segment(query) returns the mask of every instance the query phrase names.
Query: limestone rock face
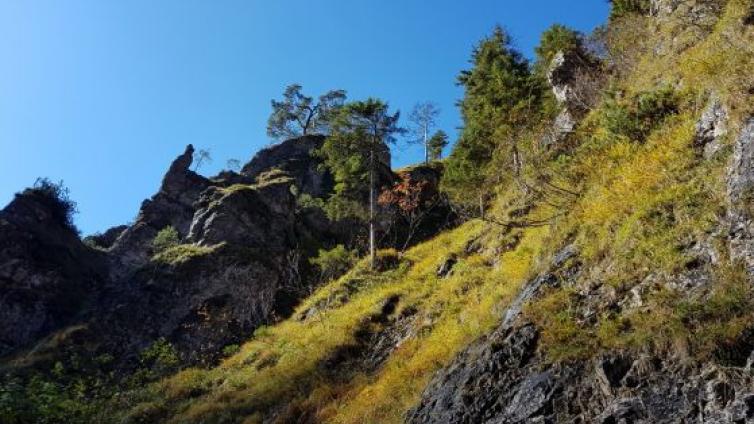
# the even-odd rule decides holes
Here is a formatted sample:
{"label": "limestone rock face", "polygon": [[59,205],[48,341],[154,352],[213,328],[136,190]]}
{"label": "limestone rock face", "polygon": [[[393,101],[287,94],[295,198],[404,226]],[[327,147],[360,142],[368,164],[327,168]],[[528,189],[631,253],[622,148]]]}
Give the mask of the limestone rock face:
{"label": "limestone rock face", "polygon": [[722,139],[727,133],[727,119],[728,115],[726,110],[718,98],[712,98],[695,127],[696,132],[694,142],[695,146],[702,149],[705,157],[710,158],[722,147],[721,143]]}
{"label": "limestone rock face", "polygon": [[594,100],[594,95],[598,90],[600,82],[596,77],[595,69],[596,64],[580,51],[561,51],[556,54],[551,63],[547,76],[554,95],[562,108],[553,125],[551,133],[543,141],[544,146],[555,145],[561,141],[574,130],[577,123],[591,107]]}
{"label": "limestone rock face", "polygon": [[149,346],[154,340],[163,337],[175,346],[183,361],[190,364],[210,364],[218,358],[223,347],[246,340],[257,327],[271,320],[285,299],[281,297],[286,288],[297,283],[287,268],[294,265],[284,251],[227,243],[223,243],[192,253],[188,253],[181,259],[171,262],[156,262],[139,270],[126,281],[110,289],[102,295],[96,312],[88,324],[97,341],[106,351],[113,352],[120,358],[124,358]]}
{"label": "limestone rock face", "polygon": [[225,242],[272,249],[281,249],[293,245],[291,232],[295,221],[295,200],[290,190],[292,181],[289,179],[259,187],[249,186],[226,189],[213,188],[205,191],[197,202],[197,208],[188,236],[188,241],[207,246]]}
{"label": "limestone rock face", "polygon": [[716,0],[651,0],[651,14],[654,18],[655,31],[663,36],[661,41],[654,48],[655,53],[661,55],[682,51],[692,46],[712,30],[720,15],[723,2]]}
{"label": "limestone rock face", "polygon": [[49,198],[34,189],[28,189],[17,196],[0,214],[0,356],[26,345],[71,322],[102,285],[106,274],[104,258],[102,254],[87,247],[81,242],[73,229],[56,219]]}

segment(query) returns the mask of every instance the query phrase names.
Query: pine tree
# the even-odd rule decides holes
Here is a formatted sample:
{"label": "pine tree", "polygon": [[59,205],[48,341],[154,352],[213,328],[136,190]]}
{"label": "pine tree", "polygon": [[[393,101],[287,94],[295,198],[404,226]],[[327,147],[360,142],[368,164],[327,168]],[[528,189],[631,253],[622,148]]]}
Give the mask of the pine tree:
{"label": "pine tree", "polygon": [[428,149],[428,155],[431,160],[440,160],[442,156],[442,151],[449,143],[448,136],[443,130],[439,130],[430,137],[427,143]]}
{"label": "pine tree", "polygon": [[[332,171],[336,181],[335,192],[329,200],[328,211],[332,217],[338,218],[350,215],[367,215],[369,230],[369,241],[370,263],[374,268],[376,256],[375,221],[376,205],[376,195],[379,168],[389,152],[389,145],[396,142],[395,136],[406,131],[398,126],[399,112],[389,114],[389,106],[381,100],[370,98],[365,101],[351,102],[341,108],[332,123],[332,132],[318,152],[324,160],[324,164]],[[363,198],[367,199],[366,214],[363,213]]]}
{"label": "pine tree", "polygon": [[312,133],[325,134],[329,131],[329,122],[343,104],[346,98],[346,92],[342,90],[332,90],[319,97],[316,103],[312,97],[307,96],[302,93],[302,86],[298,84],[293,84],[288,86],[284,92],[282,101],[271,100],[272,112],[268,120],[267,132],[269,136],[277,140],[307,135]]}

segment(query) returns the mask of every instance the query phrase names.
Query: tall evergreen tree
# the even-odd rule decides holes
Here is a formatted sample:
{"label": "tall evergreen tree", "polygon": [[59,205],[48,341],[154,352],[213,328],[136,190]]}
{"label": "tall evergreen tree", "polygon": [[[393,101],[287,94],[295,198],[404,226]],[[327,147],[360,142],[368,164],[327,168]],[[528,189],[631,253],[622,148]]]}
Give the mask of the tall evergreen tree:
{"label": "tall evergreen tree", "polygon": [[[484,40],[474,49],[471,60],[472,68],[461,72],[457,82],[465,88],[465,95],[460,104],[464,127],[459,140],[447,161],[443,184],[453,201],[464,206],[478,205],[482,214],[485,206],[485,181],[501,173],[517,174],[521,166],[521,159],[516,136],[522,125],[530,121],[531,115],[538,107],[541,89],[540,84],[532,77],[527,60],[511,46],[511,39],[502,28],[496,27],[492,35]],[[498,158],[494,167],[490,166],[494,156]]]}
{"label": "tall evergreen tree", "polygon": [[389,113],[389,106],[381,100],[370,98],[365,101],[351,102],[342,107],[333,121],[331,134],[326,140],[319,152],[324,159],[324,163],[332,172],[336,180],[335,193],[329,201],[329,212],[336,217],[357,214],[364,209],[361,205],[366,196],[367,202],[367,212],[369,228],[369,241],[370,263],[374,268],[376,255],[375,221],[376,205],[376,194],[379,168],[382,161],[389,153],[389,145],[395,143],[397,135],[406,131],[398,126],[399,112]]}

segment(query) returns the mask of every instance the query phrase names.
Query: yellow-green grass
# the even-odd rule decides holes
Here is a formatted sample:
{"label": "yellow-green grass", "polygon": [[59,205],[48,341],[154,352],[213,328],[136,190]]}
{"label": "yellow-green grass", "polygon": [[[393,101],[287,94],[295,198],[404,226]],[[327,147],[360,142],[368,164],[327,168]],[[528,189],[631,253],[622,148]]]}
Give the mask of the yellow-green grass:
{"label": "yellow-green grass", "polygon": [[[249,422],[256,422],[278,406],[286,408],[282,413],[288,420],[305,412],[324,422],[400,422],[404,413],[416,402],[421,391],[435,371],[450,361],[458,351],[497,324],[506,304],[529,277],[547,232],[546,227],[524,229],[521,240],[512,250],[499,253],[492,249],[482,253],[464,254],[465,248],[472,239],[481,238],[489,240],[505,239],[505,230],[475,220],[408,250],[397,268],[380,273],[371,273],[363,262],[348,274],[322,288],[299,307],[291,319],[258,330],[252,340],[241,347],[240,351],[218,367],[210,370],[189,369],[153,386],[142,395],[142,402],[131,409],[131,418],[156,415],[175,422],[239,420],[241,416]],[[355,373],[346,381],[335,381],[322,365],[338,348],[355,344],[355,334],[365,321],[379,312],[386,299],[399,295],[397,316],[407,308],[417,311],[411,316],[412,336],[398,347],[374,374]],[[436,275],[437,268],[452,253],[460,258],[451,275],[445,279]],[[349,298],[328,302],[347,292]],[[313,306],[317,312],[305,314]]]}

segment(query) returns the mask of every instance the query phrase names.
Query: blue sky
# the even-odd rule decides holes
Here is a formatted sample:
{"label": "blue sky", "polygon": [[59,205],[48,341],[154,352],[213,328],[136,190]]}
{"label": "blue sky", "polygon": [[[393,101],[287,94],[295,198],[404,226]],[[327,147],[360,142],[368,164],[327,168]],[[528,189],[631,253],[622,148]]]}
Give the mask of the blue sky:
{"label": "blue sky", "polygon": [[[454,137],[461,122],[455,104],[462,94],[454,79],[460,70],[467,67],[472,47],[498,23],[510,31],[518,48],[530,58],[541,32],[553,23],[562,23],[586,32],[605,21],[609,9],[606,0],[557,1],[553,0],[237,0],[120,0],[1,0],[0,5],[0,204],[6,204],[14,193],[32,184],[39,175],[66,182],[79,205],[78,226],[86,234],[133,220],[142,200],[154,194],[168,165],[189,144],[210,149],[215,160],[200,172],[214,175],[231,157],[246,163],[257,150],[269,143],[264,131],[271,98],[277,98],[288,83],[301,82],[306,93],[317,94],[333,88],[346,89],[352,99],[376,95],[407,114],[414,102],[432,100],[441,106],[440,126]],[[421,160],[419,147],[399,147],[393,151],[396,167]]]}

